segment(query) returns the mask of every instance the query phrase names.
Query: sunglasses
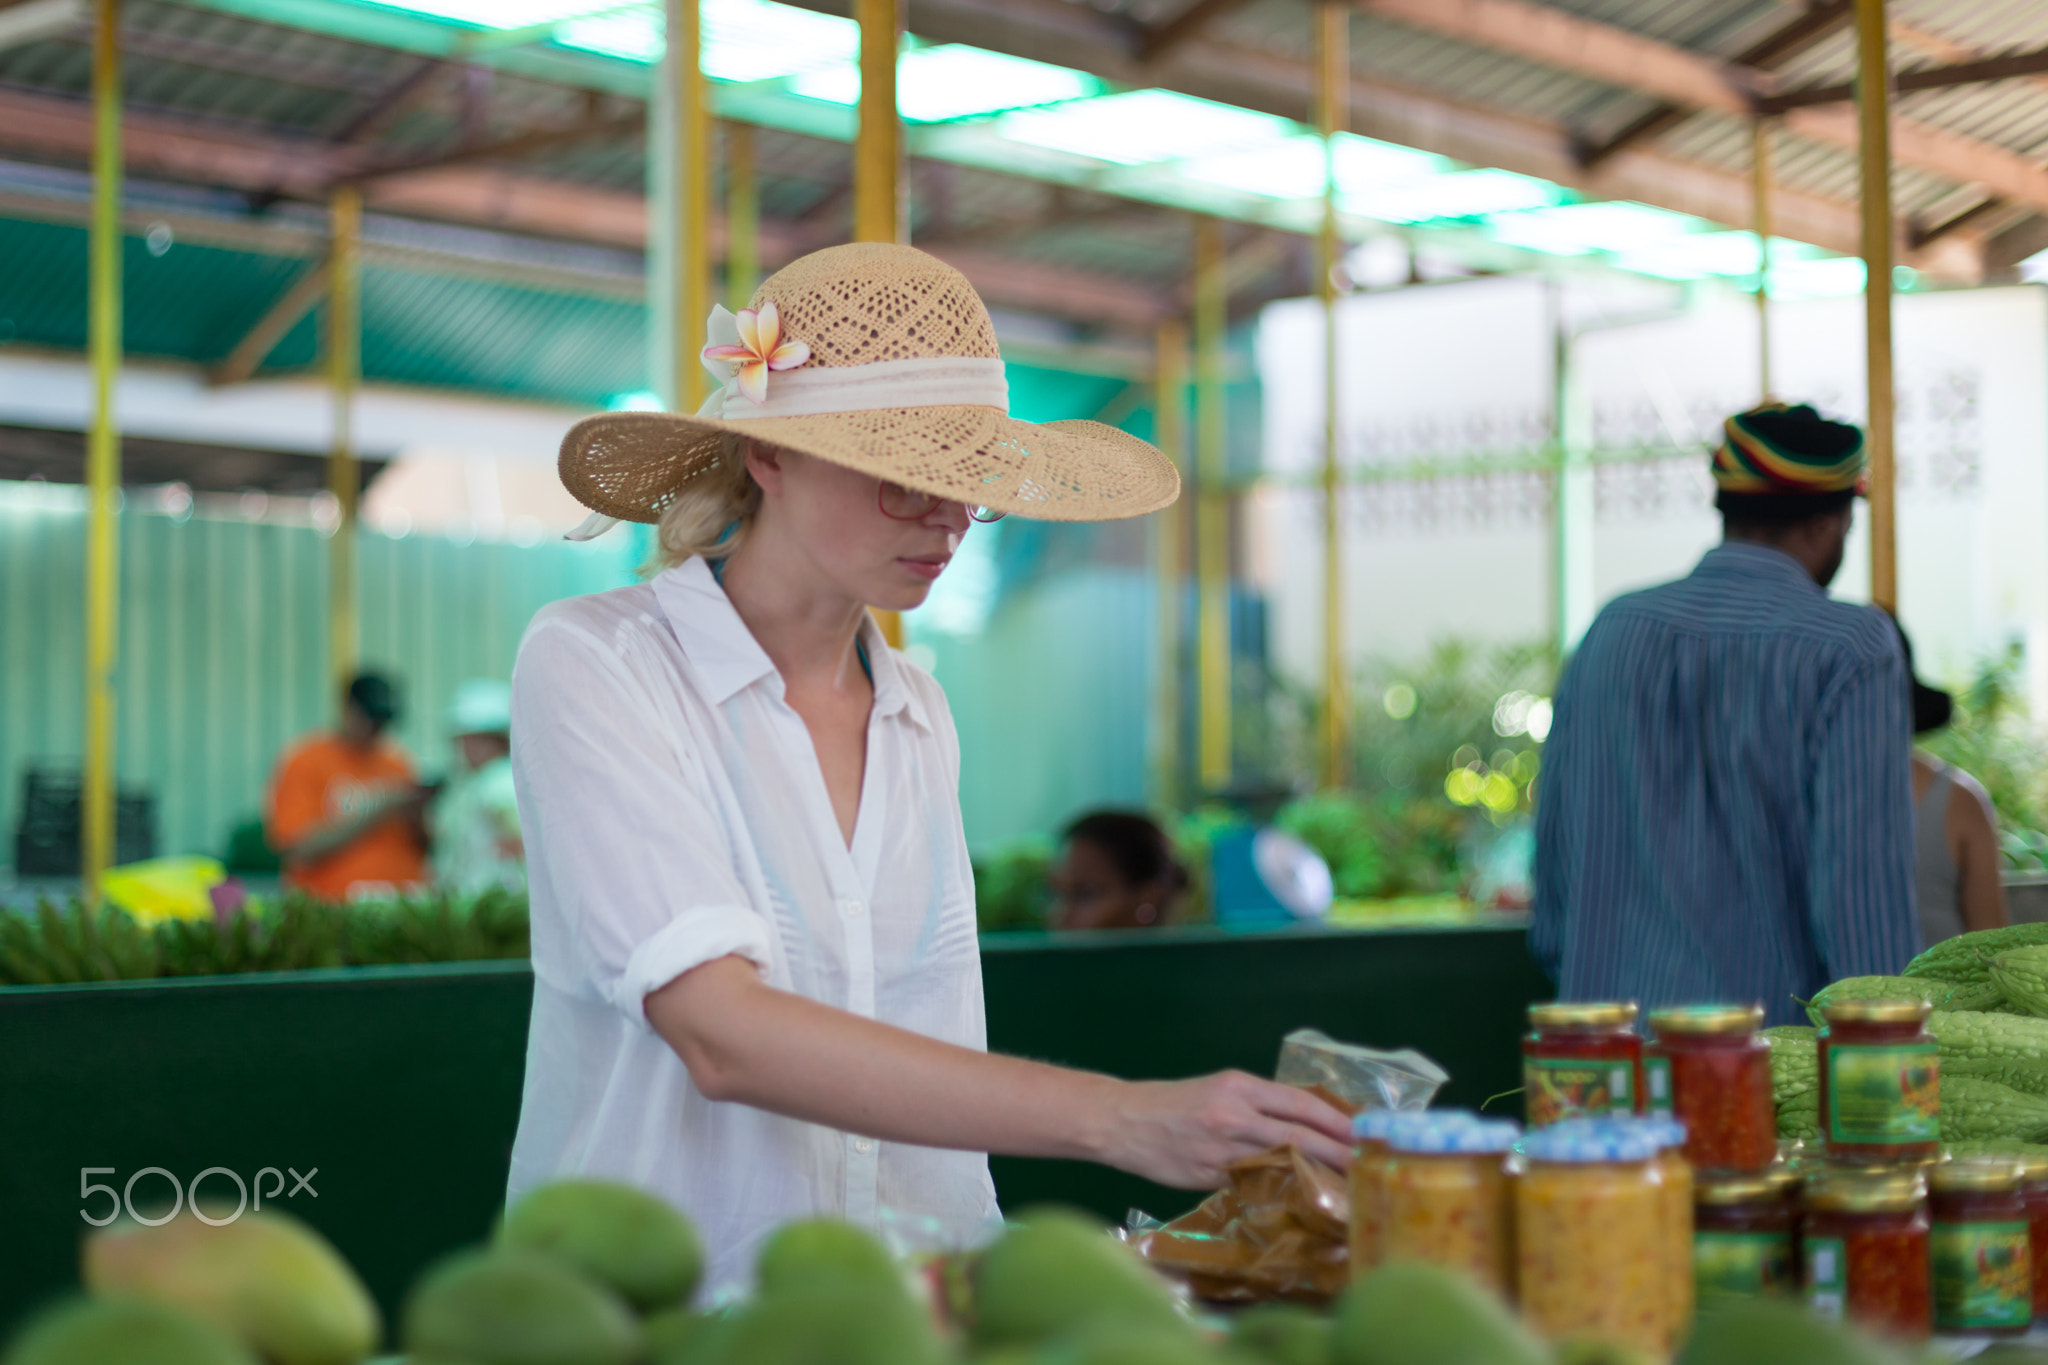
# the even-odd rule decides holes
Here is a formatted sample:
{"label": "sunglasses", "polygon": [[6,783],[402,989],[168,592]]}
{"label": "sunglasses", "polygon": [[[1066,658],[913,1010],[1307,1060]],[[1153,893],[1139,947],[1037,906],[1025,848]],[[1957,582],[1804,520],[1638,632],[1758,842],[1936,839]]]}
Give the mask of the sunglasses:
{"label": "sunglasses", "polygon": [[[880,511],[889,518],[901,521],[917,521],[925,519],[949,501],[959,501],[905,488],[885,480],[879,482],[878,503]],[[966,505],[969,518],[978,523],[991,523],[1001,519],[1006,513],[981,506]]]}

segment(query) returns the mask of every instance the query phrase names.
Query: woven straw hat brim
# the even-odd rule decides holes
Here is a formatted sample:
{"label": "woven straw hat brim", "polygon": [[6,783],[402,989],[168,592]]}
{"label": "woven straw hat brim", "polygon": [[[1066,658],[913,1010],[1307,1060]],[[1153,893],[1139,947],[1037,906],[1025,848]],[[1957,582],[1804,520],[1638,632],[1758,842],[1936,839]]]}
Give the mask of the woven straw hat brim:
{"label": "woven straw hat brim", "polygon": [[558,470],[566,489],[592,510],[626,521],[654,523],[675,494],[717,460],[728,436],[737,435],[824,460],[933,495],[1028,518],[1072,522],[1108,521],[1147,514],[1175,502],[1181,486],[1174,464],[1155,447],[1112,426],[1082,419],[1036,424],[1012,419],[995,407],[962,405],[862,411],[732,422],[670,413],[628,412],[601,414],[580,420],[564,437]]}

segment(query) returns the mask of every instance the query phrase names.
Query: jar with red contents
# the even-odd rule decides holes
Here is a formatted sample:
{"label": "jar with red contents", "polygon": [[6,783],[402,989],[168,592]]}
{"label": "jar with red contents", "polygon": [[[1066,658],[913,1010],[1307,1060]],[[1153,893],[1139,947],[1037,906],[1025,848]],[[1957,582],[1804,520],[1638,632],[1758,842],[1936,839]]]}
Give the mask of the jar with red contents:
{"label": "jar with red contents", "polygon": [[1932,1162],[1940,1157],[1939,1062],[1936,1042],[1925,1026],[1932,1007],[1922,999],[1870,999],[1835,1002],[1821,1008],[1826,1024],[1817,1038],[1820,1121],[1829,1160],[1866,1164]]}
{"label": "jar with red contents", "polygon": [[2021,1166],[2009,1159],[1956,1160],[1935,1167],[1931,1176],[1933,1229],[1931,1240],[1935,1325],[1942,1332],[2009,1336],[2024,1334],[2032,1323],[2034,1280],[2026,1201],[2021,1189]]}
{"label": "jar with red contents", "polygon": [[1634,1002],[1553,1003],[1529,1006],[1530,1031],[1523,1041],[1525,1102],[1529,1126],[1537,1129],[1571,1117],[1594,1117],[1635,1112],[1642,1088],[1643,1040],[1632,1030],[1639,1010]]}
{"label": "jar with red contents", "polygon": [[1918,1169],[1887,1170],[1823,1170],[1810,1173],[1804,1192],[1806,1215],[1801,1232],[1805,1295],[1810,1306],[1823,1316],[1850,1321],[1880,1334],[1919,1341],[1931,1335],[1933,1320],[1930,1232],[1926,1177]]}
{"label": "jar with red contents", "polygon": [[2033,1312],[2036,1319],[2048,1319],[2048,1155],[2031,1155],[2019,1159],[2021,1170],[2021,1190],[2028,1217],[2033,1276]]}
{"label": "jar with red contents", "polygon": [[1769,1045],[1759,1033],[1765,1014],[1761,1005],[1709,1005],[1657,1010],[1649,1019],[1656,1040],[1645,1054],[1646,1101],[1653,1112],[1665,1109],[1686,1126],[1685,1157],[1695,1169],[1706,1172],[1762,1172],[1778,1157]]}

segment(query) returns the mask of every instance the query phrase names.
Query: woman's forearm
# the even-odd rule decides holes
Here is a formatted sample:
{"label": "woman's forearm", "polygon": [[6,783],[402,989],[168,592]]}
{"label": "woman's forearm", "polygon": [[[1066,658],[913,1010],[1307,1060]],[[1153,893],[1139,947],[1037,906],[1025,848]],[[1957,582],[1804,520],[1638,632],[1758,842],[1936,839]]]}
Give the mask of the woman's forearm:
{"label": "woman's forearm", "polygon": [[1343,1115],[1306,1092],[1233,1072],[1184,1082],[1133,1082],[954,1046],[771,988],[740,958],[724,958],[698,968],[645,998],[647,1019],[678,1053],[702,1093],[849,1132],[894,1142],[1013,1155],[1091,1160],[1130,1170],[1166,1184],[1203,1188],[1217,1183],[1224,1163],[1289,1142],[1334,1165],[1343,1163],[1348,1130]]}

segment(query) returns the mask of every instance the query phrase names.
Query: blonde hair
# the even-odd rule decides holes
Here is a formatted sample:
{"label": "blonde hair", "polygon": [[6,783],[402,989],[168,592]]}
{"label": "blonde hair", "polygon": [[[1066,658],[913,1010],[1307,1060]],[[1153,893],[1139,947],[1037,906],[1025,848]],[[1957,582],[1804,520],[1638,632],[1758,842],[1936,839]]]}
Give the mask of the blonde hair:
{"label": "blonde hair", "polygon": [[678,566],[694,556],[717,560],[733,553],[743,541],[761,506],[761,491],[747,470],[747,441],[739,436],[724,436],[718,458],[700,467],[676,490],[659,514],[655,549],[642,573],[649,575]]}

